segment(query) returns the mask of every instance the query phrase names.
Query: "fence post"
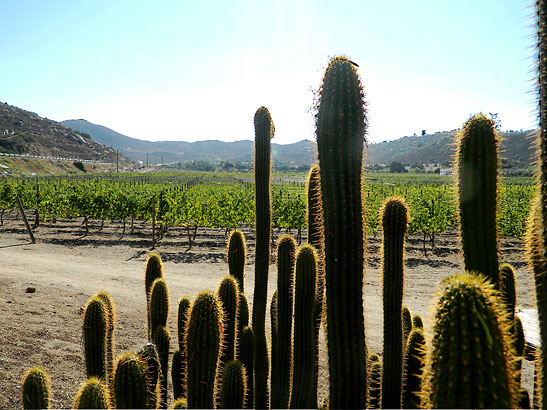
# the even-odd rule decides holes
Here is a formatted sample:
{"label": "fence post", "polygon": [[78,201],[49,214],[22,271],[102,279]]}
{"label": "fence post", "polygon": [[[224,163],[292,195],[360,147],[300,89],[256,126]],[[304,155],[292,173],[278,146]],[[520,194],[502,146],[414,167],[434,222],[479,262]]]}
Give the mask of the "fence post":
{"label": "fence post", "polygon": [[19,211],[22,216],[25,226],[30,237],[32,243],[35,244],[36,242],[35,238],[33,234],[27,219],[20,199],[19,196],[16,196],[16,200]]}

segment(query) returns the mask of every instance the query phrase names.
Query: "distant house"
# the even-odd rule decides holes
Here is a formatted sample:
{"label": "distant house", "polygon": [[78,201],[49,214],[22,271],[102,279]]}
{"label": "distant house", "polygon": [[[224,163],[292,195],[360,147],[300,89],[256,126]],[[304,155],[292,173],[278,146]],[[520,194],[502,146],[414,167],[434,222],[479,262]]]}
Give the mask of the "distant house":
{"label": "distant house", "polygon": [[454,170],[451,168],[441,168],[440,171],[440,175],[454,175]]}

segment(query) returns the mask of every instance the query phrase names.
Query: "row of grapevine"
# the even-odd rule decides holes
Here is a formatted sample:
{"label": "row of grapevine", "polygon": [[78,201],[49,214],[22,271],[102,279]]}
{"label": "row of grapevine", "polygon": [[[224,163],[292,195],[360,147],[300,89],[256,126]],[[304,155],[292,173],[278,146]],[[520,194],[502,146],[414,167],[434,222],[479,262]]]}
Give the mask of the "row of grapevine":
{"label": "row of grapevine", "polygon": [[[157,221],[165,227],[170,226],[217,228],[228,230],[243,225],[252,225],[254,220],[254,194],[252,185],[238,182],[213,182],[178,185],[171,181],[136,184],[132,181],[91,179],[87,180],[63,180],[43,181],[32,183],[7,179],[0,182],[0,218],[6,209],[13,209],[15,197],[19,195],[25,208],[36,210],[42,219],[55,218],[61,219],[84,218],[84,223],[91,219],[102,221],[122,221],[133,220]],[[376,235],[380,227],[378,213],[381,205],[387,197],[395,195],[404,197],[412,210],[409,233],[420,233],[434,241],[434,235],[457,225],[453,186],[445,184],[387,184],[370,181],[365,187],[366,230],[369,235]],[[522,237],[530,201],[535,188],[527,184],[501,184],[498,223],[500,235],[508,237]],[[272,203],[274,228],[299,231],[306,228],[304,188],[292,184],[275,184],[273,191]]]}

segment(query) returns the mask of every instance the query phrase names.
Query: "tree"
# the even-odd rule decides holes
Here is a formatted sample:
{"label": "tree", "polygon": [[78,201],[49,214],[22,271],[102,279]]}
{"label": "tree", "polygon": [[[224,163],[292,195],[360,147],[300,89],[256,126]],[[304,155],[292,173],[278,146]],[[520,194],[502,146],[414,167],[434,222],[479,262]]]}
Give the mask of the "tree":
{"label": "tree", "polygon": [[397,161],[393,161],[390,165],[390,172],[393,173],[402,173],[406,172],[405,168],[402,163]]}

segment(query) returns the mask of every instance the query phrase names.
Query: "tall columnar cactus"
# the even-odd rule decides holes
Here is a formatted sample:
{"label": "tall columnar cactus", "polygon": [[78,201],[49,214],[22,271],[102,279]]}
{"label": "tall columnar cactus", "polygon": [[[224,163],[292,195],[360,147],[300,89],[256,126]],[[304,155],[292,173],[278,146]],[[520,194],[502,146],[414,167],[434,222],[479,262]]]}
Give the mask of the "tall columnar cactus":
{"label": "tall columnar cactus", "polygon": [[363,90],[354,64],[343,56],[332,58],[325,72],[316,119],[316,131],[324,221],[324,229],[328,354],[330,390],[329,403],[332,408],[364,408],[366,404],[366,351],[363,306],[364,248],[362,185],[361,181],[366,121]]}
{"label": "tall columnar cactus", "polygon": [[217,391],[216,378],[217,370],[220,364],[220,355],[223,342],[220,322],[223,318],[222,309],[215,296],[209,291],[201,291],[195,298],[191,308],[186,338],[188,408],[213,408]]}
{"label": "tall columnar cactus", "polygon": [[114,348],[115,311],[114,303],[111,297],[107,292],[101,291],[94,296],[101,299],[104,305],[107,319],[107,326],[105,346],[106,352],[106,362],[105,366],[106,370],[107,387],[111,385],[113,381]]}
{"label": "tall columnar cactus", "polygon": [[[278,240],[277,249],[277,310],[276,314],[277,336],[277,341],[272,340],[271,369],[271,408],[288,408],[291,383],[292,357],[292,328],[294,293],[294,273],[296,260],[295,256],[297,247],[295,239],[290,235],[284,235]],[[274,350],[274,344],[277,348]]]}
{"label": "tall columnar cactus", "polygon": [[237,319],[239,304],[239,293],[238,284],[235,278],[231,275],[225,277],[221,282],[218,289],[218,298],[222,304],[224,315],[224,320],[222,325],[222,329],[224,334],[224,342],[221,357],[221,362],[226,363],[235,359],[237,335]]}
{"label": "tall columnar cactus", "polygon": [[101,380],[95,377],[93,377],[86,380],[81,386],[75,398],[73,406],[74,409],[106,409],[110,408],[109,393],[105,383]]}
{"label": "tall columnar cactus", "polygon": [[380,409],[381,403],[381,387],[382,367],[380,359],[377,354],[370,354],[367,361],[368,363],[368,371],[367,408],[374,409]]}
{"label": "tall columnar cactus", "polygon": [[159,358],[161,370],[160,384],[161,386],[161,395],[160,408],[166,408],[168,392],[167,388],[168,384],[168,368],[169,358],[170,336],[169,332],[166,326],[158,326],[154,332],[152,338],[157,350]]}
{"label": "tall columnar cactus", "polygon": [[222,385],[220,395],[220,407],[223,409],[241,409],[245,407],[246,379],[245,369],[242,363],[238,360],[232,360],[224,366],[222,378]]}
{"label": "tall columnar cactus", "polygon": [[39,367],[35,367],[30,369],[24,374],[22,382],[22,397],[23,407],[26,409],[47,409],[49,408],[51,385],[50,378],[47,372],[43,369]]}
{"label": "tall columnar cactus", "polygon": [[173,392],[174,401],[182,397],[185,397],[186,395],[184,387],[185,383],[184,381],[183,374],[185,367],[183,364],[183,356],[182,351],[178,350],[173,353],[171,368],[171,376]]}
{"label": "tall columnar cactus", "polygon": [[269,362],[268,349],[265,330],[268,274],[270,255],[271,211],[270,189],[271,155],[270,141],[274,134],[274,126],[268,108],[260,107],[256,112],[254,117],[255,135],[254,165],[255,181],[255,206],[256,228],[255,263],[255,283],[253,304],[252,325],[256,340],[255,353],[255,407],[263,409],[269,408],[269,393],[268,384]]}
{"label": "tall columnar cactus", "polygon": [[153,253],[147,257],[145,264],[145,288],[147,299],[148,300],[152,285],[155,280],[159,278],[163,278],[164,274],[163,269],[163,263],[159,254]]}
{"label": "tall columnar cactus", "polygon": [[239,334],[244,327],[249,325],[249,309],[248,300],[244,292],[240,292],[239,297],[238,317],[237,320],[238,330]]}
{"label": "tall columnar cactus", "polygon": [[155,331],[158,327],[167,325],[167,321],[169,310],[169,292],[167,284],[163,278],[158,278],[153,283],[151,289],[148,304],[149,330],[149,337],[152,338]]}
{"label": "tall columnar cactus", "polygon": [[541,352],[538,365],[540,375],[538,375],[538,389],[539,404],[545,408],[547,401],[547,379],[545,375],[547,367],[547,209],[545,205],[547,201],[547,0],[536,0],[537,44],[537,59],[538,67],[537,74],[539,131],[536,138],[538,168],[536,178],[536,184],[539,190],[531,207],[527,232],[526,244],[529,266],[534,274],[536,289],[536,293],[540,332]]}
{"label": "tall columnar cactus", "polygon": [[404,372],[405,376],[402,395],[402,409],[415,409],[420,408],[421,394],[421,387],[423,371],[425,366],[426,348],[426,343],[422,328],[413,328],[410,334],[404,356]]}
{"label": "tall columnar cactus", "polygon": [[381,211],[383,234],[382,256],[383,282],[383,301],[384,323],[383,343],[382,408],[401,408],[401,394],[403,358],[404,345],[403,340],[402,317],[401,316],[402,308],[404,273],[403,269],[405,236],[407,230],[408,216],[407,206],[404,200],[400,198],[390,198],[385,202]]}
{"label": "tall columnar cactus", "polygon": [[471,274],[463,274],[445,280],[445,288],[438,302],[433,333],[432,348],[428,369],[426,390],[430,402],[424,403],[427,407],[440,408],[512,408],[516,403],[516,390],[512,346],[509,338],[507,316],[498,300],[492,283],[484,277]]}
{"label": "tall columnar cactus", "polygon": [[514,320],[515,316],[516,300],[516,295],[515,276],[514,271],[511,265],[505,263],[500,266],[500,293],[501,299],[505,306],[510,316],[510,321]]}
{"label": "tall columnar cactus", "polygon": [[495,286],[499,286],[499,272],[497,230],[496,220],[499,161],[498,156],[499,137],[492,120],[481,113],[470,118],[464,125],[462,130],[457,137],[456,165],[457,171],[457,186],[459,201],[460,232],[463,251],[465,270],[472,272],[478,272],[490,279]]}
{"label": "tall columnar cactus", "polygon": [[[324,310],[325,280],[324,270],[323,243],[323,215],[321,195],[320,172],[319,166],[314,166],[309,170],[306,191],[307,195],[308,241],[317,251],[317,278],[315,312],[315,344],[316,352],[319,352],[319,333],[322,321]],[[319,371],[319,357],[317,354],[315,367],[314,388],[315,396],[317,396],[317,386]]]}
{"label": "tall columnar cactus", "polygon": [[253,404],[254,396],[254,380],[253,376],[254,372],[254,361],[255,339],[253,330],[246,325],[241,331],[239,339],[237,358],[240,360],[245,368],[245,372],[247,376],[247,384],[246,403],[248,408],[254,408]]}
{"label": "tall columnar cactus", "polygon": [[424,326],[422,318],[420,315],[417,314],[412,317],[412,329],[421,329],[422,331],[424,330]]}
{"label": "tall columnar cactus", "polygon": [[294,325],[294,349],[292,386],[290,400],[290,408],[317,408],[316,381],[315,366],[318,353],[316,349],[315,334],[315,311],[317,275],[317,253],[311,245],[305,244],[298,249],[296,265]]}
{"label": "tall columnar cactus", "polygon": [[116,409],[138,409],[151,408],[151,402],[148,395],[147,372],[147,365],[146,360],[139,355],[133,352],[127,352],[118,359],[115,369],[113,391]]}
{"label": "tall columnar cactus", "polygon": [[413,324],[410,310],[407,306],[403,306],[402,308],[401,315],[402,321],[403,341],[403,345],[407,346],[406,345],[407,340],[410,333],[413,327]]}
{"label": "tall columnar cactus", "polygon": [[98,377],[106,382],[106,345],[108,322],[108,315],[104,304],[101,298],[93,297],[88,302],[84,309],[83,320],[83,337],[87,376],[88,378],[93,377]]}
{"label": "tall columnar cactus", "polygon": [[183,297],[178,301],[177,320],[177,328],[178,344],[180,352],[184,351],[184,337],[186,330],[188,319],[188,313],[190,309],[191,303],[190,299],[187,297]]}
{"label": "tall columnar cactus", "polygon": [[244,271],[246,259],[246,244],[243,233],[238,229],[232,231],[228,239],[227,252],[227,257],[230,275],[232,275],[237,281],[240,292],[244,292]]}
{"label": "tall columnar cactus", "polygon": [[[159,254],[153,253],[148,255],[145,264],[145,288],[147,307],[147,312],[149,312],[149,305],[151,289],[153,284],[155,280],[159,278],[163,278],[164,274],[163,263]],[[149,313],[147,318],[148,322],[148,339],[150,340],[153,330],[151,330],[150,319]]]}
{"label": "tall columnar cactus", "polygon": [[137,354],[142,359],[146,366],[147,382],[147,408],[157,408],[160,403],[161,397],[161,387],[162,370],[158,350],[155,344],[151,343],[147,343]]}

